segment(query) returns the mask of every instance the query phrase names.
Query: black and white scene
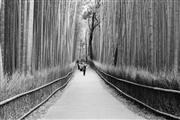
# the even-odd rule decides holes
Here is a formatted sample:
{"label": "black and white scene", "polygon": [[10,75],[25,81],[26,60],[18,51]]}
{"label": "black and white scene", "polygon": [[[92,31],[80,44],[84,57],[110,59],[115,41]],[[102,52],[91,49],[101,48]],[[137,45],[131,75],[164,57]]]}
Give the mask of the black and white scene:
{"label": "black and white scene", "polygon": [[64,119],[89,120],[180,120],[180,0],[0,0],[0,120],[62,120]]}

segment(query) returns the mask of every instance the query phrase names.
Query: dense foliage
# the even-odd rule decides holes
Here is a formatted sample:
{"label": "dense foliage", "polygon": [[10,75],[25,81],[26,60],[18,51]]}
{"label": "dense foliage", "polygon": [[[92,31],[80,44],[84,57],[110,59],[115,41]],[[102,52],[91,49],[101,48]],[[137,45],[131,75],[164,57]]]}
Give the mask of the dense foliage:
{"label": "dense foliage", "polygon": [[77,10],[79,3],[78,1],[70,0],[24,0],[2,0],[1,4],[0,23],[1,32],[0,35],[0,41],[2,53],[0,57],[3,61],[3,68],[1,67],[0,69],[4,70],[4,73],[10,75],[16,71],[27,73],[27,72],[34,73],[35,71],[51,67],[58,66],[64,67],[66,65],[72,62],[76,57],[76,46],[77,38],[75,32],[77,25]]}
{"label": "dense foliage", "polygon": [[101,62],[101,63],[110,64],[117,66],[134,66],[138,68],[148,69],[152,72],[167,71],[173,71],[178,72],[179,61],[180,55],[179,47],[180,43],[180,1],[178,0],[115,0],[117,1],[100,0],[100,7],[98,13],[100,17],[100,27],[96,31],[94,36],[93,45],[93,52],[95,59]]}

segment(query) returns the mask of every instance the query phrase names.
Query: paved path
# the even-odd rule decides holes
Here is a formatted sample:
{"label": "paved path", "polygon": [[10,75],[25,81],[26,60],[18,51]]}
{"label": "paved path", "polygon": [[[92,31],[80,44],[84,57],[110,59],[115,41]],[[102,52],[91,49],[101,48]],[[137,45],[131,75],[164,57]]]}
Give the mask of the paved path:
{"label": "paved path", "polygon": [[86,76],[82,76],[82,72],[77,71],[68,86],[65,90],[61,97],[48,111],[44,118],[42,119],[67,119],[65,118],[72,119],[87,119],[85,118],[92,119],[139,119],[137,120],[143,119],[145,119],[140,116],[139,116],[128,109],[127,109],[125,105],[124,105],[108,92],[105,87],[103,87],[102,82],[100,78],[93,70],[89,69],[88,68]]}

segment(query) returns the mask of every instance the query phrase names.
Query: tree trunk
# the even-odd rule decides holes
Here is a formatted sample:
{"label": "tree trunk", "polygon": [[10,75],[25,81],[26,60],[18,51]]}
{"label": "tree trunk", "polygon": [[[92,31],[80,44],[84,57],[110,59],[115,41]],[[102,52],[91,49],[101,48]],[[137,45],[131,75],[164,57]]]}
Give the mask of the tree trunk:
{"label": "tree trunk", "polygon": [[93,50],[92,46],[93,34],[95,27],[94,29],[95,25],[94,27],[95,17],[96,13],[94,12],[91,19],[91,25],[89,37],[89,58],[92,59],[93,59]]}
{"label": "tree trunk", "polygon": [[114,62],[113,63],[115,67],[117,64],[118,52],[118,44],[117,44],[114,55]]}
{"label": "tree trunk", "polygon": [[[2,81],[4,78],[3,63],[2,58],[1,45],[0,43],[0,81]],[[0,83],[1,83],[2,82],[0,82]]]}
{"label": "tree trunk", "polygon": [[33,18],[34,14],[33,15],[34,11],[34,0],[32,0],[28,3],[30,4],[29,7],[29,13],[28,28],[28,46],[27,50],[28,48],[27,55],[27,70],[30,71],[31,71],[31,64],[32,60],[31,62],[32,57],[31,59],[32,55],[32,51],[33,39],[33,26],[34,18],[33,20],[34,16]]}
{"label": "tree trunk", "polygon": [[92,44],[93,35],[93,31],[91,29],[89,37],[89,58],[92,59],[93,59],[93,55]]}
{"label": "tree trunk", "polygon": [[175,17],[174,15],[176,24],[175,27],[175,51],[174,66],[174,70],[176,76],[178,73],[178,65],[179,51],[179,43],[180,33],[179,35],[180,27],[180,19],[179,10],[180,10],[178,5],[177,7],[178,4],[174,1],[173,5],[174,3],[175,5],[174,4],[175,8],[174,6],[175,12]]}

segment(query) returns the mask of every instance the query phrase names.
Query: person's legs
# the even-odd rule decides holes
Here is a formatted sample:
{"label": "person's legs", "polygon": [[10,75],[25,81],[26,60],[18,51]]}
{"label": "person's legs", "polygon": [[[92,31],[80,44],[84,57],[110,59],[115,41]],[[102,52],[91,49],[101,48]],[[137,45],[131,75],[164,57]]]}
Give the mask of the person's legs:
{"label": "person's legs", "polygon": [[77,59],[76,63],[79,71],[79,61]]}
{"label": "person's legs", "polygon": [[85,77],[85,70],[83,66],[83,74]]}
{"label": "person's legs", "polygon": [[83,74],[85,77],[85,70],[83,70]]}
{"label": "person's legs", "polygon": [[79,64],[77,64],[78,68],[79,71],[80,69],[80,68]]}
{"label": "person's legs", "polygon": [[85,76],[86,68],[86,66],[84,66],[83,73],[84,77]]}

